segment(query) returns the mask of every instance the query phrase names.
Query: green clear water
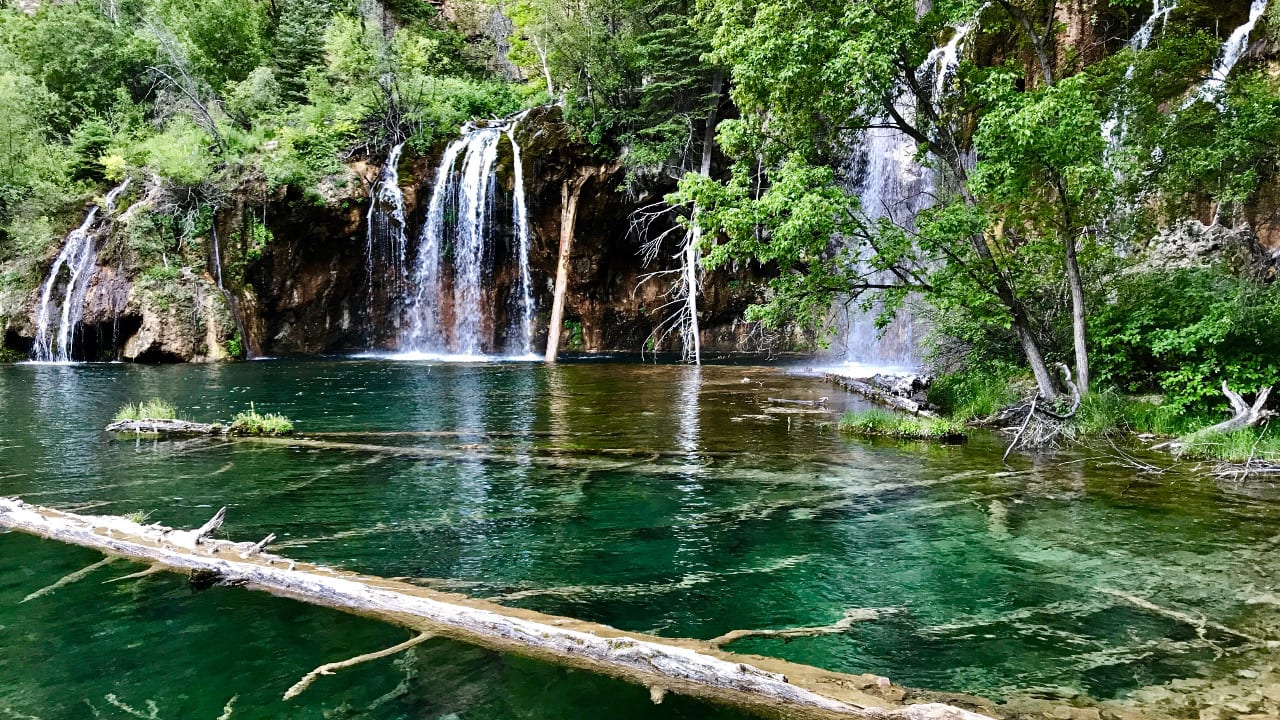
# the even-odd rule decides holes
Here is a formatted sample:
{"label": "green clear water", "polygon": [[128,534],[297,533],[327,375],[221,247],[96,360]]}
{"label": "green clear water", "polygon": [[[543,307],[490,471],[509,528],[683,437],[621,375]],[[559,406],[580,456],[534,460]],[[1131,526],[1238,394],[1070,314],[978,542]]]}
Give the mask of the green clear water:
{"label": "green clear water", "polygon": [[[796,639],[747,638],[730,647],[844,671],[876,672],[909,686],[1001,697],[1028,692],[1118,698],[1144,686],[1248,664],[1239,639],[1146,610],[1102,590],[1125,592],[1257,635],[1275,625],[1280,492],[1183,473],[1143,476],[1089,450],[1000,464],[1001,450],[991,438],[960,447],[865,442],[839,436],[829,415],[765,413],[768,397],[811,398],[838,392],[812,379],[763,368],[650,366],[602,363],[453,365],[345,360],[260,362],[208,367],[0,366],[0,492],[41,504],[98,513],[151,512],[153,521],[197,525],[223,504],[231,506],[223,535],[243,541],[277,533],[280,554],[384,576],[411,576],[447,589],[658,635],[712,637],[733,629],[826,625],[851,608],[886,608],[880,621],[857,624],[848,633]],[[735,713],[676,696],[655,707],[641,688],[442,640],[323,679],[289,704],[279,700],[285,689],[319,664],[390,646],[408,635],[395,627],[234,587],[195,592],[177,575],[107,583],[140,568],[122,560],[25,604],[22,598],[101,558],[91,552],[12,533],[0,535],[0,718],[219,718],[233,697],[232,718],[719,718]],[[152,397],[168,398],[190,420],[226,419],[250,405],[291,416],[301,434],[368,432],[324,439],[391,449],[298,447],[250,442],[118,440],[100,430],[122,404]],[[400,446],[448,451],[438,457],[405,457]],[[429,436],[402,433],[461,430],[477,435]]]}

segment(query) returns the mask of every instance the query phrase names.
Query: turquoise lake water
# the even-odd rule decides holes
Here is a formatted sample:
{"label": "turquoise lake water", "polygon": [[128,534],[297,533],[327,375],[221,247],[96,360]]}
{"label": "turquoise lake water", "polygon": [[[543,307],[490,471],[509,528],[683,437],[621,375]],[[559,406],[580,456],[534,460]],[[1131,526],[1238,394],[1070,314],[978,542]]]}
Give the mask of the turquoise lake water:
{"label": "turquoise lake water", "polygon": [[[1187,472],[1143,475],[1099,451],[1079,450],[1001,463],[998,441],[979,437],[964,447],[872,442],[841,437],[833,413],[859,404],[820,380],[776,368],[659,366],[621,363],[465,364],[336,359],[201,366],[0,366],[0,495],[89,513],[150,513],[150,520],[190,527],[229,505],[223,537],[251,541],[276,532],[278,554],[377,575],[415,578],[432,586],[657,635],[710,638],[731,630],[827,625],[850,609],[879,608],[883,616],[839,634],[793,639],[747,638],[728,648],[852,672],[875,672],[908,686],[1001,698],[1021,694],[1122,698],[1147,685],[1229,671],[1252,661],[1240,638],[1141,607],[1128,596],[1260,636],[1276,625],[1280,491]],[[119,560],[72,584],[23,602],[43,587],[102,558],[92,552],[11,533],[0,535],[0,718],[721,718],[736,713],[675,696],[654,707],[643,688],[442,640],[320,680],[298,699],[283,703],[282,692],[317,665],[394,645],[409,633],[377,622],[233,587],[195,591],[176,574],[109,582],[141,568]],[[294,417],[299,433],[335,447],[210,440],[161,441],[112,438],[102,430],[121,404],[164,397],[190,420],[224,420],[249,406]],[[833,395],[828,414],[768,399],[810,399]],[[403,447],[440,451],[431,457],[406,457]]]}

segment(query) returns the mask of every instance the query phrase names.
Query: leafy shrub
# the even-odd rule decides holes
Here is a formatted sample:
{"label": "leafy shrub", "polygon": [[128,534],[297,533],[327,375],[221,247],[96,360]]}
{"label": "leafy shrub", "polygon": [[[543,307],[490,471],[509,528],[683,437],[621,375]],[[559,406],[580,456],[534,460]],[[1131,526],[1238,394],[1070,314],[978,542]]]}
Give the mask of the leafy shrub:
{"label": "leafy shrub", "polygon": [[1020,398],[1021,394],[1018,388],[1026,371],[1011,363],[993,362],[974,366],[958,372],[940,375],[933,381],[928,394],[929,402],[940,407],[946,415],[958,421],[989,417],[997,411],[1014,403]]}
{"label": "leafy shrub", "polygon": [[1274,350],[1280,346],[1280,292],[1266,286],[1213,269],[1184,269],[1173,271],[1150,272],[1122,277],[1116,282],[1114,301],[1097,309],[1091,318],[1094,376],[1100,383],[1113,385],[1124,393],[1162,393],[1169,408],[1195,414],[1223,405],[1219,384],[1224,380],[1237,388],[1253,388],[1275,384],[1280,377],[1280,357]]}
{"label": "leafy shrub", "polygon": [[177,412],[173,405],[161,399],[153,399],[133,404],[127,404],[120,409],[115,416],[115,420],[119,421],[128,420],[168,420],[177,419]]}
{"label": "leafy shrub", "polygon": [[231,433],[245,435],[286,435],[292,433],[294,428],[291,420],[284,415],[272,413],[262,414],[258,413],[251,402],[250,410],[236,415],[231,425]]}

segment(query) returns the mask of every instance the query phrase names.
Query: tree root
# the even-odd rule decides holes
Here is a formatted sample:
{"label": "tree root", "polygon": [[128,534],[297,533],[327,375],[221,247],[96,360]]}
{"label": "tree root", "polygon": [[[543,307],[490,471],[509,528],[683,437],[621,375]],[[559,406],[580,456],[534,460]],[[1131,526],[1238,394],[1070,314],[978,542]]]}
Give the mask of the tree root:
{"label": "tree root", "polygon": [[361,655],[342,661],[324,664],[311,671],[286,691],[283,696],[283,700],[290,700],[302,693],[321,675],[332,675],[334,672],[352,667],[362,663],[390,656],[407,650],[425,641],[437,637],[434,633],[424,632],[416,636],[394,646],[377,651]]}

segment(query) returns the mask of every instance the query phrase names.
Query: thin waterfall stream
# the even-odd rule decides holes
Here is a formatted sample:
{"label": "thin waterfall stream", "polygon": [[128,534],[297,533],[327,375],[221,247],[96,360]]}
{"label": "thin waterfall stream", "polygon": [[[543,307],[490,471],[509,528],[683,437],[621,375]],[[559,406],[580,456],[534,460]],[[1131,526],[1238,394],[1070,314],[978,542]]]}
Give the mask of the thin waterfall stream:
{"label": "thin waterfall stream", "polygon": [[[98,241],[119,197],[129,186],[130,180],[126,179],[90,209],[81,225],[68,234],[59,253],[41,286],[32,359],[37,362],[71,363],[75,330],[82,316],[84,300],[96,267]],[[61,292],[61,301],[54,300],[55,292]],[[53,324],[56,316],[57,322],[56,332]]]}
{"label": "thin waterfall stream", "polygon": [[[407,225],[404,196],[399,184],[398,166],[405,143],[399,143],[391,148],[375,182],[370,191],[370,204],[366,218],[366,269],[368,280],[370,317],[379,292],[394,301],[404,295],[407,278]],[[398,313],[392,313],[392,321],[398,320]]]}
{"label": "thin waterfall stream", "polygon": [[1250,35],[1265,12],[1269,0],[1253,0],[1248,18],[1244,24],[1235,29],[1224,43],[1220,54],[1209,76],[1188,100],[1184,107],[1188,106],[1196,101],[1201,100],[1219,103],[1218,98],[1225,88],[1227,78],[1248,48]]}

